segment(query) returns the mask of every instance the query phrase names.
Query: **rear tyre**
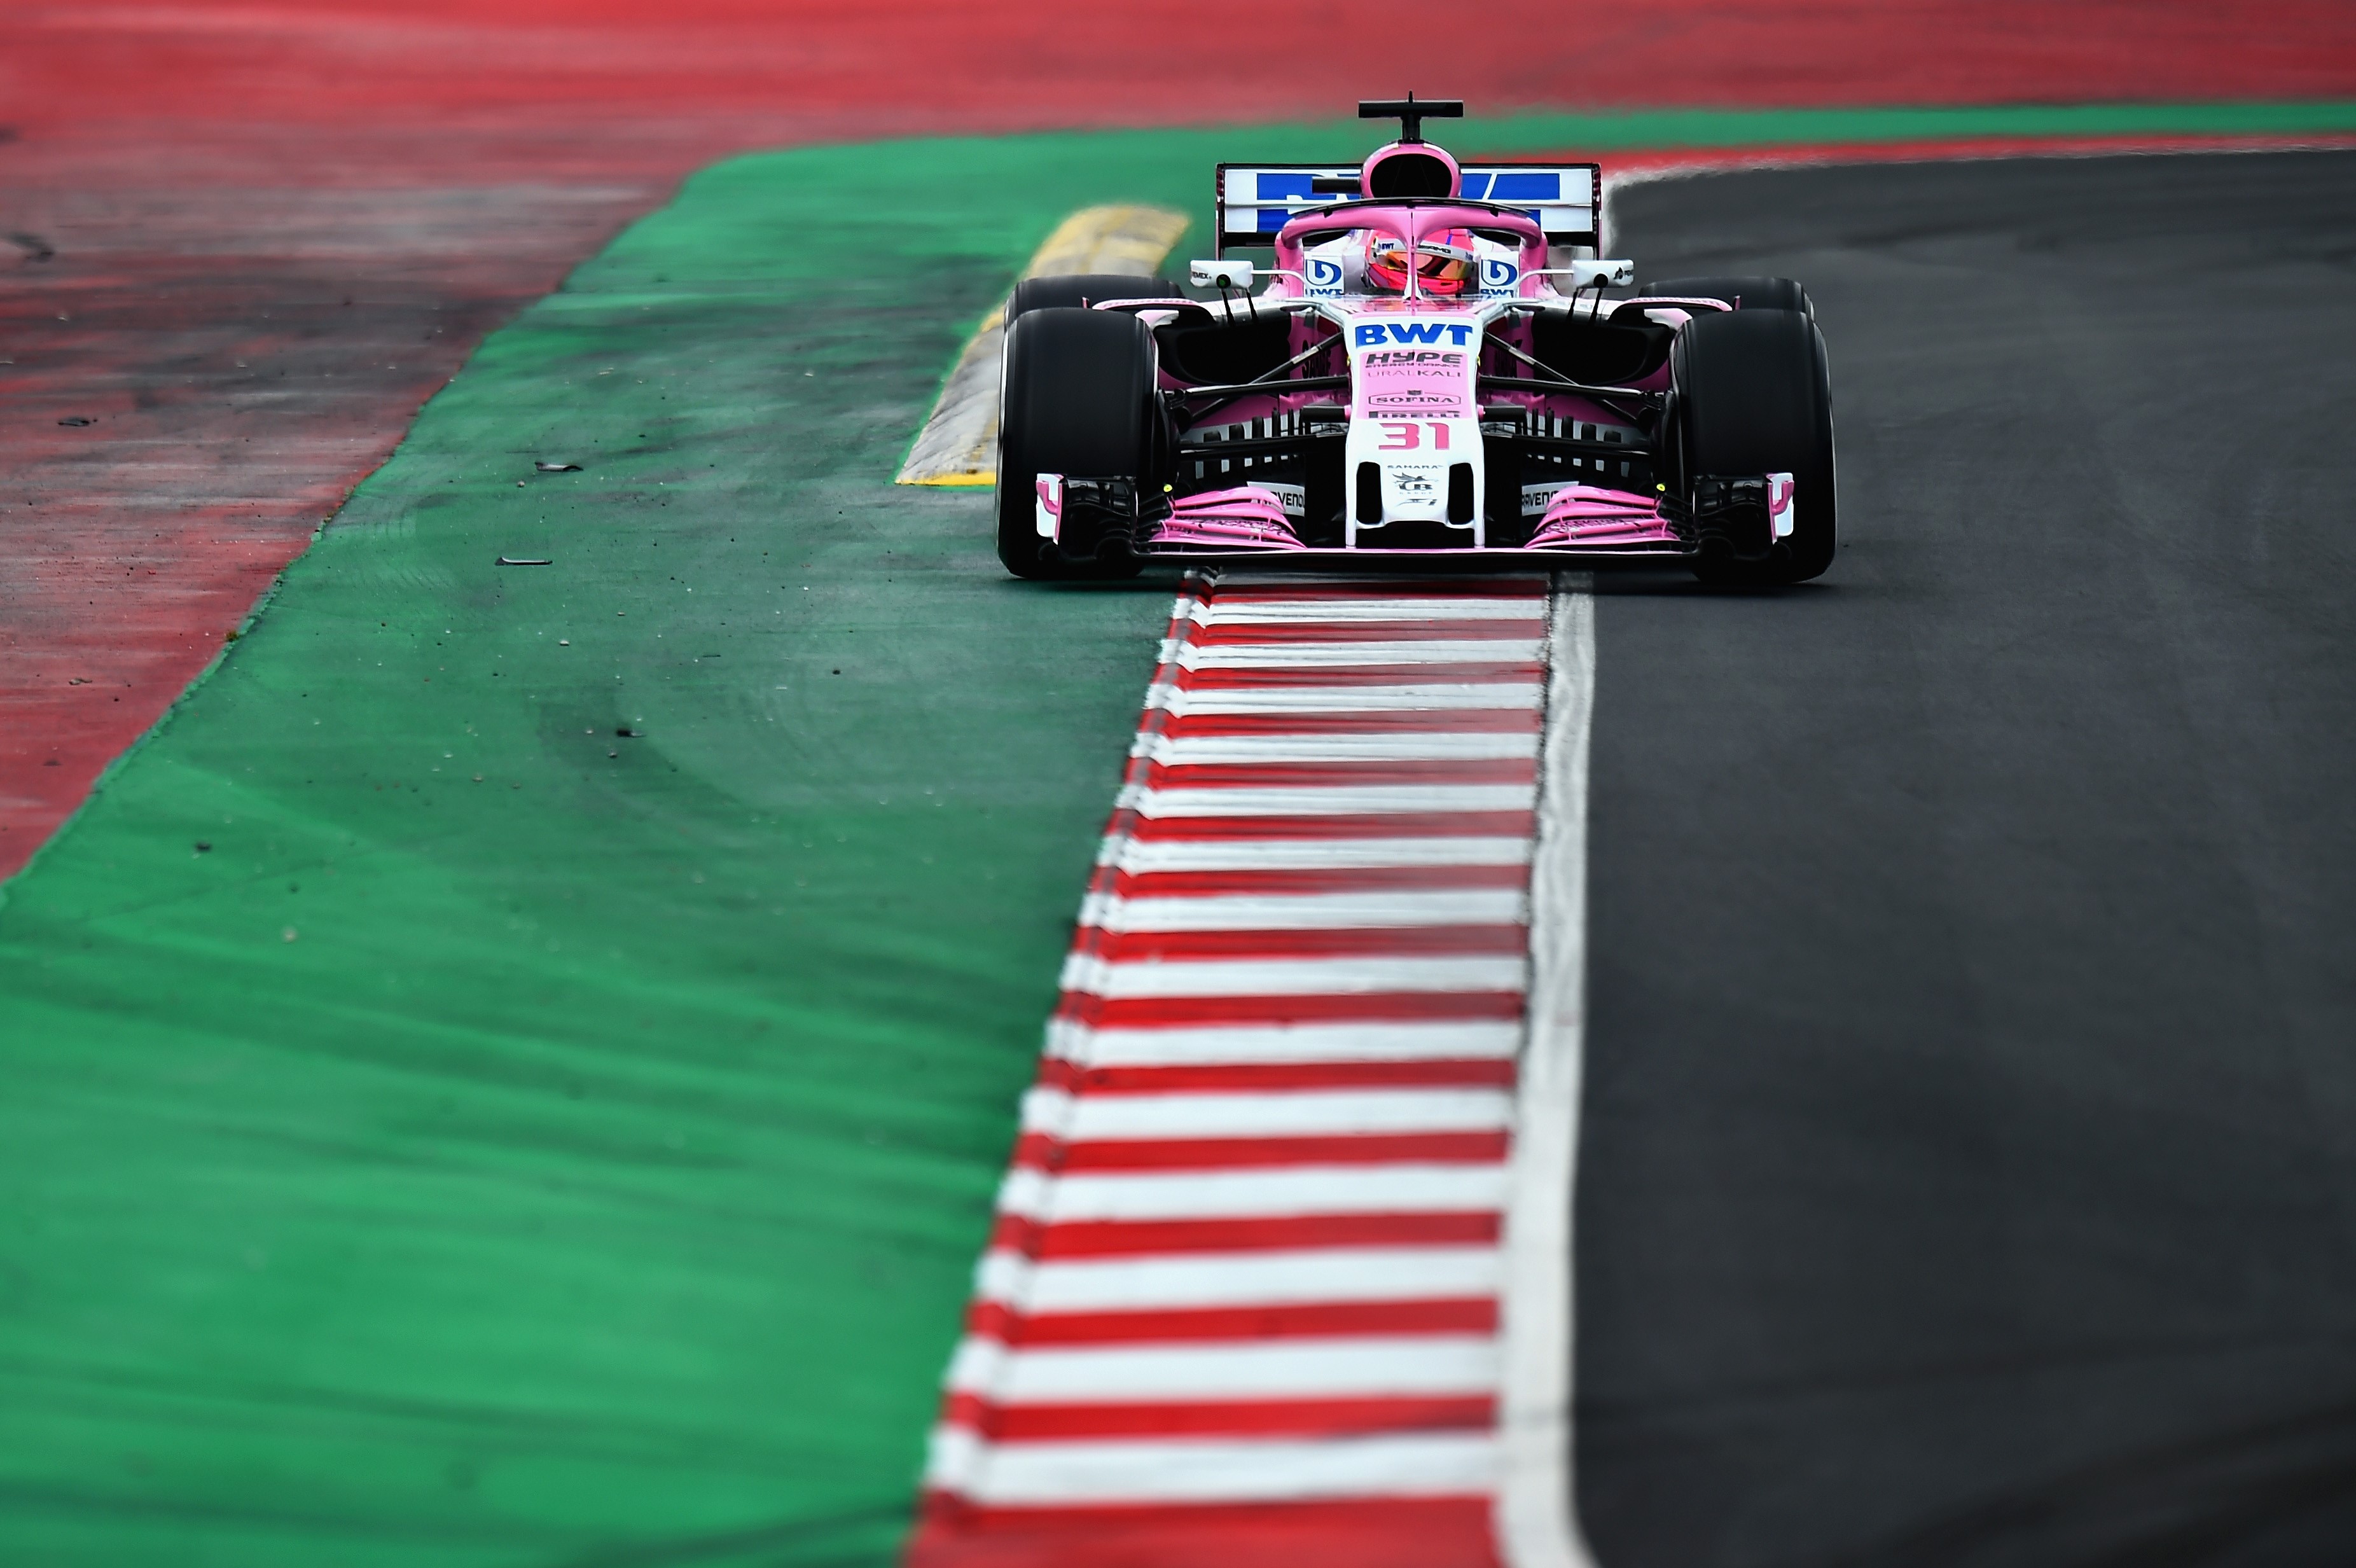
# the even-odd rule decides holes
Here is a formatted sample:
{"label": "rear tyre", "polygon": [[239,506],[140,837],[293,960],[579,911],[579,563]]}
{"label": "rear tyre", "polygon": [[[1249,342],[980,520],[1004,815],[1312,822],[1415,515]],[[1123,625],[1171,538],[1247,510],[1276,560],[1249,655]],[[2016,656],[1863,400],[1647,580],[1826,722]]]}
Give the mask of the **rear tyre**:
{"label": "rear tyre", "polygon": [[1696,317],[1678,333],[1671,359],[1675,466],[1681,489],[1690,503],[1697,478],[1787,472],[1794,476],[1794,528],[1785,539],[1773,542],[1763,559],[1739,560],[1722,541],[1706,540],[1693,568],[1705,583],[1786,584],[1815,578],[1829,568],[1835,550],[1837,481],[1828,364],[1821,334],[1807,316],[1794,310],[1746,309]]}
{"label": "rear tyre", "polygon": [[1124,313],[1050,306],[1024,313],[1010,325],[1005,342],[997,489],[997,546],[1001,560],[1014,575],[1036,580],[1134,576],[1142,564],[1125,529],[1108,529],[1096,538],[1076,538],[1069,520],[1062,546],[1037,532],[1037,475],[1047,473],[1090,478],[1129,478],[1142,488],[1154,480],[1160,424],[1152,338],[1144,324]]}
{"label": "rear tyre", "polygon": [[1638,285],[1637,296],[1699,297],[1722,299],[1736,310],[1794,310],[1814,319],[1813,306],[1804,287],[1794,279],[1776,277],[1703,276],[1651,281]]}
{"label": "rear tyre", "polygon": [[1020,317],[1035,310],[1050,308],[1085,308],[1108,300],[1146,298],[1183,298],[1179,285],[1165,279],[1117,274],[1076,274],[1024,278],[1016,285],[1004,316],[1009,326]]}

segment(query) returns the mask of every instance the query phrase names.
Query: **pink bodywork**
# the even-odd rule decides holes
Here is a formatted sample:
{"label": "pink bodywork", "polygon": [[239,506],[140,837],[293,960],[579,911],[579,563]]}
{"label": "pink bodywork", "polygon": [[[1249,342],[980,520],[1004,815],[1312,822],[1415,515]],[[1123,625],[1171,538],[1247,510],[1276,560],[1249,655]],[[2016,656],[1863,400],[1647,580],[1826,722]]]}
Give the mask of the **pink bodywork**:
{"label": "pink bodywork", "polygon": [[[1304,297],[1299,276],[1306,263],[1302,246],[1307,236],[1350,231],[1376,231],[1394,235],[1412,247],[1425,235],[1454,229],[1478,229],[1512,233],[1520,242],[1517,262],[1522,273],[1522,297],[1539,298],[1545,280],[1535,274],[1546,265],[1547,252],[1543,231],[1534,220],[1515,213],[1501,213],[1480,208],[1440,205],[1397,206],[1374,203],[1352,207],[1344,215],[1310,213],[1288,221],[1273,241],[1280,297]],[[1443,309],[1460,303],[1455,297],[1410,297],[1419,307]]]}
{"label": "pink bodywork", "polygon": [[1236,549],[1285,552],[1307,550],[1273,491],[1259,486],[1248,485],[1227,489],[1193,494],[1175,500],[1172,516],[1162,522],[1149,539],[1150,545],[1185,549]]}
{"label": "pink bodywork", "polygon": [[1626,553],[1648,553],[1648,547],[1681,549],[1680,542],[1660,513],[1657,503],[1638,495],[1573,483],[1558,492],[1525,549],[1606,548]]}
{"label": "pink bodywork", "polygon": [[[1571,483],[1558,493],[1525,549],[1530,551],[1591,550],[1621,554],[1678,553],[1684,548],[1655,503],[1630,493]],[[1170,516],[1148,537],[1150,546],[1177,550],[1289,552],[1307,551],[1273,490],[1248,485],[1178,499]]]}
{"label": "pink bodywork", "polygon": [[[1534,300],[1557,297],[1551,280],[1540,275],[1548,262],[1546,238],[1538,223],[1519,214],[1441,203],[1399,206],[1370,201],[1338,213],[1307,213],[1286,223],[1275,237],[1270,298],[1306,299],[1304,246],[1319,236],[1371,230],[1394,234],[1411,246],[1425,235],[1456,228],[1512,234],[1518,242],[1519,298]],[[1686,549],[1651,499],[1574,482],[1558,492],[1524,550],[1622,555],[1680,553]],[[1309,551],[1272,489],[1247,485],[1183,497],[1148,537],[1149,548],[1212,552],[1289,553]],[[1587,397],[1539,390],[1502,389],[1492,386],[1482,394],[1488,409],[1518,409],[1543,419],[1608,425],[1624,424],[1623,416]],[[1302,363],[1303,375],[1339,374],[1349,364],[1339,328],[1323,317],[1293,314],[1290,349],[1297,356],[1323,342],[1332,351]],[[1333,401],[1332,392],[1319,390],[1237,399],[1220,406],[1218,424],[1246,424]],[[1522,374],[1519,363],[1499,343],[1528,354],[1533,347],[1527,320],[1510,317],[1492,324],[1483,338],[1482,374],[1510,377]],[[1420,317],[1476,314],[1486,302],[1477,295],[1433,296],[1415,295],[1392,303]],[[1665,325],[1681,325],[1694,311],[1726,308],[1720,301],[1664,300]],[[1204,307],[1181,300],[1105,301],[1098,308]],[[1650,392],[1666,387],[1669,373],[1665,364],[1631,388]],[[1366,161],[1367,176],[1381,159],[1402,150],[1394,145]],[[1440,148],[1419,143],[1415,151],[1437,154],[1454,167],[1454,160]],[[1165,389],[1185,385],[1163,372]],[[1239,303],[1224,307],[1238,315],[1252,306]]]}

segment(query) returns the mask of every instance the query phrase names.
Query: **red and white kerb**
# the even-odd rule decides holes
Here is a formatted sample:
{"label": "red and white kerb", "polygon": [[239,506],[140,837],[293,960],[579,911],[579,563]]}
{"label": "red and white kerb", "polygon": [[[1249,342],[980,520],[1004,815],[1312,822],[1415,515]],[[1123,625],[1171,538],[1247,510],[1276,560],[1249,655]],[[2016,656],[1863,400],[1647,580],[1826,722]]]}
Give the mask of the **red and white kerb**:
{"label": "red and white kerb", "polygon": [[1547,682],[1547,594],[1544,582],[1343,583],[1229,577],[1194,579],[1179,602],[1074,944],[936,1432],[911,1568],[1488,1568],[1499,1559],[1492,1517],[1500,1483],[1502,1236],[1527,971],[1530,881]]}

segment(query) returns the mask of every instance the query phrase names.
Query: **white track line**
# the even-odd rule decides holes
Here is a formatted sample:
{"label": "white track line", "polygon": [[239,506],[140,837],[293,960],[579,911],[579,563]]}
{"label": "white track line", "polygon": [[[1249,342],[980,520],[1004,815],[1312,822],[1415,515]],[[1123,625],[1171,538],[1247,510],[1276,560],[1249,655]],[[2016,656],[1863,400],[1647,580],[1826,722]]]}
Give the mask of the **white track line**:
{"label": "white track line", "polygon": [[1339,1249],[1037,1262],[1003,1251],[988,1251],[977,1268],[976,1294],[985,1300],[1020,1305],[1030,1313],[1040,1315],[1494,1297],[1502,1286],[1502,1255],[1493,1246]]}
{"label": "white track line", "polygon": [[1415,838],[1212,840],[1208,841],[1124,840],[1100,849],[1098,864],[1135,874],[1242,871],[1346,870],[1420,867],[1494,867],[1526,865],[1534,854],[1530,842],[1518,837],[1452,836]]}
{"label": "white track line", "polygon": [[1323,736],[1258,736],[1192,737],[1142,736],[1132,746],[1131,755],[1170,766],[1370,761],[1374,762],[1521,759],[1538,756],[1539,737],[1537,734],[1451,732],[1404,734],[1345,734]]}
{"label": "white track line", "polygon": [[1596,660],[1591,578],[1581,573],[1559,579],[1554,605],[1542,811],[1533,873],[1529,1036],[1521,1063],[1505,1235],[1508,1283],[1504,1297],[1500,1428],[1502,1469],[1494,1519],[1507,1568],[1595,1568],[1577,1517],[1572,1465],[1573,1197],[1583,1069],[1589,777]]}
{"label": "white track line", "polygon": [[[1184,645],[1162,650],[1164,660],[1186,670],[1235,669],[1271,670],[1301,668],[1376,666],[1411,663],[1477,663],[1529,664],[1540,658],[1541,639],[1510,639],[1344,642],[1275,642],[1253,644]],[[1432,672],[1444,677],[1445,670]]]}
{"label": "white track line", "polygon": [[1500,1370],[1496,1341],[1489,1336],[1425,1335],[1070,1348],[1014,1348],[979,1336],[965,1340],[953,1359],[946,1386],[953,1391],[987,1393],[1000,1408],[1034,1404],[1119,1404],[1148,1400],[1175,1403],[1328,1397],[1384,1398],[1406,1395],[1489,1395],[1495,1391]]}
{"label": "white track line", "polygon": [[1148,695],[1147,705],[1183,716],[1219,716],[1400,712],[1428,713],[1436,710],[1525,710],[1537,706],[1543,690],[1537,682],[1499,682],[1331,686],[1301,686],[1194,691],[1158,686]]}
{"label": "white track line", "polygon": [[1508,1173],[1499,1165],[1393,1163],[1380,1165],[1307,1165],[1178,1173],[1080,1173],[1054,1176],[1025,1168],[1012,1169],[1002,1180],[996,1204],[1001,1214],[1047,1223],[1190,1220],[1337,1215],[1496,1212],[1504,1207]]}
{"label": "white track line", "polygon": [[1277,598],[1254,596],[1239,600],[1223,592],[1213,605],[1195,597],[1183,618],[1196,625],[1245,626],[1255,624],[1312,623],[1318,624],[1494,620],[1541,620],[1545,612],[1536,597],[1485,598],[1410,597],[1340,599],[1329,597]]}
{"label": "white track line", "polygon": [[1111,932],[1144,932],[1312,929],[1522,923],[1526,917],[1527,899],[1519,888],[1436,889],[1290,896],[1228,896],[1168,898],[1127,898],[1094,895],[1083,904],[1081,925]]}
{"label": "white track line", "polygon": [[1049,1027],[1047,1047],[1049,1056],[1091,1068],[1141,1068],[1351,1062],[1510,1060],[1520,1050],[1522,1032],[1518,1021],[1452,1021],[1425,1025],[1395,1023],[1267,1026],[1098,1029],[1060,1020]]}
{"label": "white track line", "polygon": [[1521,956],[1435,958],[1391,956],[1297,960],[1109,962],[1076,954],[1066,961],[1061,978],[1061,988],[1072,993],[1112,999],[1224,996],[1243,997],[1329,995],[1401,993],[1519,992],[1526,986],[1526,964]]}
{"label": "white track line", "polygon": [[1494,1475],[1496,1439],[1489,1433],[1446,1433],[1302,1440],[1152,1440],[1004,1443],[989,1441],[952,1426],[936,1431],[926,1483],[987,1507],[1107,1504],[1285,1501],[1359,1497],[1447,1497],[1482,1493]]}
{"label": "white track line", "polygon": [[1074,1096],[1062,1089],[1034,1088],[1023,1095],[1021,1122],[1023,1132],[1047,1133],[1067,1143],[1140,1140],[1226,1139],[1505,1131],[1513,1122],[1513,1096],[1505,1090],[1417,1087],[1397,1089]]}
{"label": "white track line", "polygon": [[1219,788],[1141,789],[1124,792],[1124,802],[1147,818],[1300,816],[1347,816],[1532,810],[1537,792],[1533,785],[1435,785],[1416,784],[1302,788]]}

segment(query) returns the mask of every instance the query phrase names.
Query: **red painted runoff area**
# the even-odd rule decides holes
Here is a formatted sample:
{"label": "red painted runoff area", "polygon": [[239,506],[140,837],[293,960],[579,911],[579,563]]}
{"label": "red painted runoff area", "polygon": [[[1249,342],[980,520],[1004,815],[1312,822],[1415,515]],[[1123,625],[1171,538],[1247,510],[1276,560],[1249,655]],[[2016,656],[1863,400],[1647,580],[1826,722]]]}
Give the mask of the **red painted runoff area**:
{"label": "red painted runoff area", "polygon": [[14,0],[0,14],[15,60],[11,113],[28,134],[70,125],[153,147],[164,124],[316,124],[352,133],[423,126],[497,140],[502,117],[535,118],[552,153],[568,124],[591,145],[626,141],[635,121],[754,120],[776,134],[881,134],[1277,118],[1318,113],[1381,90],[1467,96],[1484,108],[1968,103],[2335,97],[2350,91],[2356,16],[2332,0],[2285,0],[2228,8],[2185,0],[2099,0],[2062,7],[2029,0],[1816,0],[1794,4],[1674,0],[1641,6],[1509,0],[1443,15],[1395,0],[1304,0],[1253,14],[1248,36],[1214,13],[1055,0],[980,7],[956,0],[887,0],[859,5],[698,0],[679,4],[351,0],[230,5],[216,0],[51,6]]}
{"label": "red painted runoff area", "polygon": [[0,256],[0,876],[13,872],[214,656],[256,599],[489,328],[542,292],[689,169],[744,146],[915,133],[1327,117],[1367,91],[1457,92],[1482,109],[2329,99],[2356,95],[2356,14],[2341,4],[2003,4],[1571,6],[1508,0],[1442,27],[1398,0],[1319,0],[1255,16],[1248,41],[1194,14],[1038,0],[1014,10],[929,0],[855,6],[706,0],[687,4],[108,4],[59,6],[0,4],[0,188],[11,222]]}

